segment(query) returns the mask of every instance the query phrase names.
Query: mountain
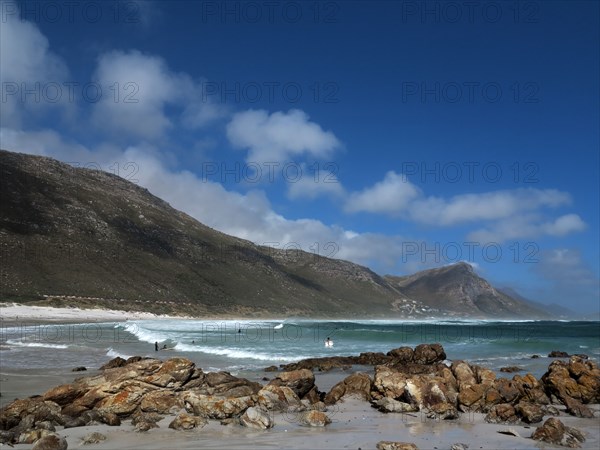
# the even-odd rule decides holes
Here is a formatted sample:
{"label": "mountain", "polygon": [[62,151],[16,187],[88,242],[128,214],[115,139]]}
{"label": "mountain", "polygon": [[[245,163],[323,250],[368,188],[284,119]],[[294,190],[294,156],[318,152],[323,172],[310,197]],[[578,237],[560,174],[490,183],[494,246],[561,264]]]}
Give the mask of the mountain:
{"label": "mountain", "polygon": [[260,246],[216,231],[174,208],[145,189],[113,174],[95,170],[76,168],[49,158],[16,153],[0,150],[0,225],[1,271],[0,300],[64,306],[97,307],[176,314],[260,317],[272,316],[349,317],[424,317],[454,315],[482,317],[541,315],[539,311],[496,291],[464,264],[421,272],[409,277],[382,277],[365,267],[346,261],[332,259],[297,250],[283,250]]}
{"label": "mountain", "polygon": [[549,318],[550,316],[541,309],[512,297],[497,289],[484,279],[477,275],[469,263],[460,262],[439,268],[425,270],[409,276],[400,277],[394,276],[385,276],[386,280],[400,292],[408,297],[418,299],[421,303],[433,309],[450,311],[456,316],[483,317],[532,317]]}

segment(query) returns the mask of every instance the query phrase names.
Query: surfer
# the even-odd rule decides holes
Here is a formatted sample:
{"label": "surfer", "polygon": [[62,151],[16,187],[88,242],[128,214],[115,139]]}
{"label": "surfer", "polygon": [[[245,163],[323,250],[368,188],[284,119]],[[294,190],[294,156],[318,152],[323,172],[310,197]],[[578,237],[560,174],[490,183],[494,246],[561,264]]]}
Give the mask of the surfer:
{"label": "surfer", "polygon": [[165,350],[167,349],[167,346],[168,345],[164,344],[162,349]]}
{"label": "surfer", "polygon": [[331,337],[327,337],[326,341],[325,342],[325,347],[333,347],[333,341],[329,338]]}
{"label": "surfer", "polygon": [[155,351],[158,351],[159,350],[159,346],[157,341],[155,341]]}

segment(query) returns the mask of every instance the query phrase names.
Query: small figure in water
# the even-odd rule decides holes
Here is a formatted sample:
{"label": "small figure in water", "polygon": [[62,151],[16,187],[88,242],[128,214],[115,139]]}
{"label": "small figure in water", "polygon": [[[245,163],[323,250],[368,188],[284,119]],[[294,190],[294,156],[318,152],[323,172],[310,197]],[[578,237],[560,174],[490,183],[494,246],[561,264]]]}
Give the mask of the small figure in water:
{"label": "small figure in water", "polygon": [[325,347],[333,347],[333,341],[329,338],[331,337],[327,337],[326,341],[325,342]]}
{"label": "small figure in water", "polygon": [[167,349],[167,345],[165,344],[164,344],[162,349]]}
{"label": "small figure in water", "polygon": [[155,343],[155,351],[158,351],[159,350],[159,346],[157,340]]}
{"label": "small figure in water", "polygon": [[238,331],[238,333],[241,333],[241,328],[239,328]]}
{"label": "small figure in water", "polygon": [[192,340],[192,344],[195,344],[195,340]]}

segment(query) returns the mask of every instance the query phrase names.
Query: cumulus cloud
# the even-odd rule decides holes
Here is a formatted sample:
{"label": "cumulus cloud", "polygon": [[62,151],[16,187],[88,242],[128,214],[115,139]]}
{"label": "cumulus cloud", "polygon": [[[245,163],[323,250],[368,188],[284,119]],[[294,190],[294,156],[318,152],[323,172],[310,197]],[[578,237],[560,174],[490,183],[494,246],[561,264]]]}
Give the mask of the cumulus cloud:
{"label": "cumulus cloud", "polygon": [[317,197],[326,196],[334,198],[344,198],[345,191],[335,172],[328,170],[318,169],[313,171],[305,163],[299,166],[299,176],[292,180],[288,179],[288,189],[287,193],[288,197],[293,200],[300,199],[316,199]]}
{"label": "cumulus cloud", "polygon": [[375,213],[380,213],[397,214],[406,211],[409,206],[413,201],[422,196],[420,189],[410,182],[404,175],[389,171],[382,181],[378,182],[373,186],[365,189],[362,191],[353,193],[348,197],[345,207],[348,212],[357,212],[361,211]]}
{"label": "cumulus cloud", "polygon": [[[195,82],[188,74],[172,72],[162,58],[134,50],[129,52],[117,51],[108,52],[100,56],[93,80],[111,95],[103,95],[93,107],[92,122],[98,128],[112,132],[114,136],[125,136],[152,141],[160,139],[180,121],[186,128],[198,128],[226,115],[225,108],[208,100],[202,93],[202,82]],[[167,115],[168,107],[175,108]]]}
{"label": "cumulus cloud", "polygon": [[[16,2],[0,2],[2,10],[2,22],[0,28],[0,80],[2,84],[3,96],[0,109],[4,126],[19,126],[23,113],[37,112],[42,109],[58,105],[62,106],[66,105],[66,96],[59,95],[57,88],[62,89],[69,73],[66,65],[62,59],[50,50],[48,39],[43,35],[35,24],[27,21],[20,20]],[[28,91],[33,93],[24,95]]]}
{"label": "cumulus cloud", "polygon": [[287,112],[275,112],[271,114],[264,110],[252,110],[236,113],[227,126],[227,137],[233,146],[240,149],[248,150],[247,161],[260,163],[285,161],[306,156],[321,160],[330,157],[333,152],[341,146],[340,142],[331,131],[325,131],[317,123],[309,121],[309,116],[301,110],[294,109]]}
{"label": "cumulus cloud", "polygon": [[512,239],[533,238],[539,238],[545,236],[563,236],[568,234],[585,230],[586,226],[585,222],[576,214],[569,214],[563,215],[553,220],[544,221],[538,214],[522,214],[495,222],[488,227],[479,229],[469,233],[468,239],[477,242],[504,242]]}

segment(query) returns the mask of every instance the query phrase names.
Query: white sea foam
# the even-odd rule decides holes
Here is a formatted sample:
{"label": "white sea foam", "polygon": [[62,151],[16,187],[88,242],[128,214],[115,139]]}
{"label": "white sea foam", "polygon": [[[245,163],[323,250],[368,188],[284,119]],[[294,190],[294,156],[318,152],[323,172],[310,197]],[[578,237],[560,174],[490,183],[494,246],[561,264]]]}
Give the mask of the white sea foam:
{"label": "white sea foam", "polygon": [[12,346],[19,347],[29,347],[33,348],[37,347],[42,348],[67,349],[70,346],[63,344],[52,344],[44,342],[24,342],[11,340],[7,340],[6,343]]}
{"label": "white sea foam", "polygon": [[275,361],[290,362],[309,357],[300,355],[290,356],[286,356],[279,354],[273,354],[258,352],[250,350],[245,350],[237,348],[213,347],[198,346],[179,343],[174,346],[175,350],[190,352],[200,352],[214,355],[225,356],[234,359],[251,359],[263,361]]}
{"label": "white sea foam", "polygon": [[107,352],[106,351],[106,356],[113,358],[120,357],[124,359],[127,359],[131,357],[131,355],[124,354],[114,350],[113,348],[109,348]]}

